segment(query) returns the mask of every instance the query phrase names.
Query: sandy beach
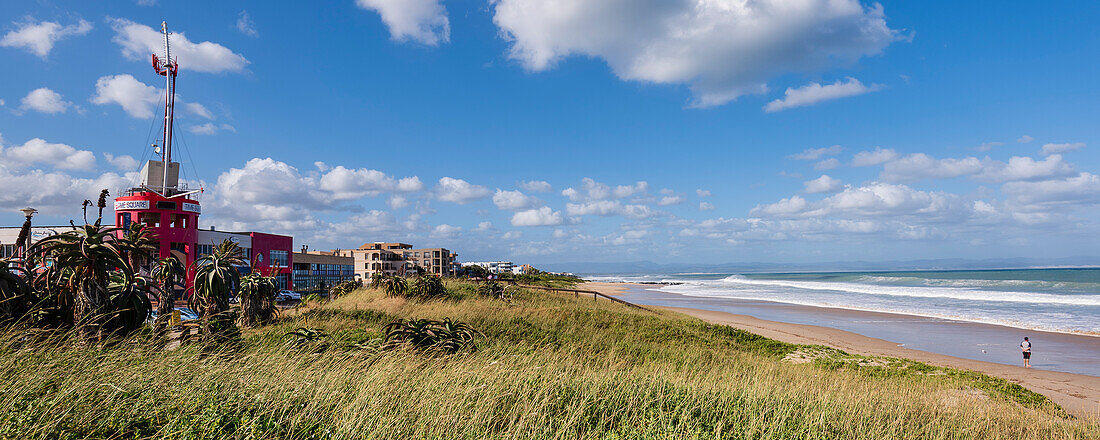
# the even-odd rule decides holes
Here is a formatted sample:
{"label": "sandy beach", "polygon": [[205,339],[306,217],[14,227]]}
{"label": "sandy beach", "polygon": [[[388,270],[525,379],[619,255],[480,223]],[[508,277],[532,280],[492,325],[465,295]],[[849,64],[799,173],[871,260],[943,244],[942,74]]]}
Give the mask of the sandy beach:
{"label": "sandy beach", "polygon": [[[1100,377],[1087,375],[1037,369],[964,358],[903,347],[896,342],[870,337],[856,333],[822,326],[781,322],[761,319],[751,316],[718,311],[679,307],[657,306],[658,309],[692,316],[712,323],[728,325],[788,343],[830,346],[854,354],[905,358],[940,366],[977,371],[1009,380],[1048,397],[1070,412],[1081,415],[1100,416]],[[628,291],[654,288],[653,285],[623,283],[588,282],[581,285],[582,288],[621,296]]]}

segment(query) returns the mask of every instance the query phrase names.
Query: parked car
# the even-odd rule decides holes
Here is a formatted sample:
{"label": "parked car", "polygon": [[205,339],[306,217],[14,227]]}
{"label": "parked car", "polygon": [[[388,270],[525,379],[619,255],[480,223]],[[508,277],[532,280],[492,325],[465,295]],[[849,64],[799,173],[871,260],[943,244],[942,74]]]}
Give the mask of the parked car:
{"label": "parked car", "polygon": [[301,299],[301,294],[290,290],[281,290],[276,294],[275,299],[276,302],[283,302]]}
{"label": "parked car", "polygon": [[[190,321],[200,319],[196,312],[189,308],[183,307],[178,307],[173,309],[180,312],[180,318],[181,322]],[[154,308],[151,312],[147,322],[151,323],[155,321],[157,317],[157,312]]]}

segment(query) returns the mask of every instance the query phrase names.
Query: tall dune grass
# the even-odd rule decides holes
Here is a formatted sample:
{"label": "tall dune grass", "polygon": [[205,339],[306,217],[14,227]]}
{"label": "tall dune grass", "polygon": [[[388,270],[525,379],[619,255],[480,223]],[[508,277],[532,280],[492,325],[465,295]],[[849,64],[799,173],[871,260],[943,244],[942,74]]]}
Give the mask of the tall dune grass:
{"label": "tall dune grass", "polygon": [[[187,439],[350,438],[520,438],[941,439],[1100,439],[1100,426],[1095,421],[1069,418],[1045,398],[998,379],[903,361],[884,368],[834,360],[798,365],[781,360],[799,347],[673,314],[658,316],[612,304],[541,292],[520,292],[511,303],[464,293],[473,287],[451,284],[456,299],[413,302],[369,290],[358,291],[320,307],[285,316],[279,324],[245,332],[243,343],[232,348],[190,345],[168,353],[131,342],[93,350],[64,343],[21,345],[11,334],[0,349],[0,438],[182,438]],[[469,323],[483,333],[474,352],[448,356],[405,350],[378,352],[355,347],[380,335],[379,329],[394,318],[449,318]],[[330,335],[326,342],[292,348],[283,335],[297,327],[321,328]]]}

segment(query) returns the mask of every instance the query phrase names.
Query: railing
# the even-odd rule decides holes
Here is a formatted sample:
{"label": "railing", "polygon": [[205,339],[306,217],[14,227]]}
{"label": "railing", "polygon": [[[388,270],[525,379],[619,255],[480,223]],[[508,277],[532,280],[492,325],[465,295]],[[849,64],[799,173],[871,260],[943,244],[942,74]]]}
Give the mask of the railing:
{"label": "railing", "polygon": [[518,287],[566,293],[572,293],[577,296],[582,293],[587,294],[592,294],[595,301],[598,297],[602,297],[614,302],[619,303],[634,308],[647,311],[658,315],[659,313],[651,309],[616,298],[596,291],[577,289],[565,289],[519,284],[513,280],[501,280]]}

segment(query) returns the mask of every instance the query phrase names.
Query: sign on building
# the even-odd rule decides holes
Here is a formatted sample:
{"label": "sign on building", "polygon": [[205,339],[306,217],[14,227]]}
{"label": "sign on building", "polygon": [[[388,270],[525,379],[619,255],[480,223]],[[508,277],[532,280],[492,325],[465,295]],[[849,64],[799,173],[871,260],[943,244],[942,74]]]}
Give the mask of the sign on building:
{"label": "sign on building", "polygon": [[151,203],[147,200],[130,200],[122,201],[116,200],[114,203],[114,208],[116,211],[123,210],[144,210],[149,209]]}

